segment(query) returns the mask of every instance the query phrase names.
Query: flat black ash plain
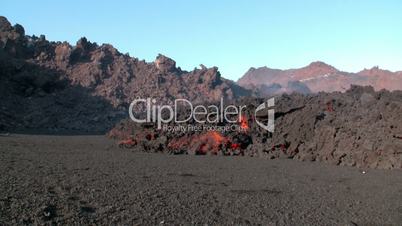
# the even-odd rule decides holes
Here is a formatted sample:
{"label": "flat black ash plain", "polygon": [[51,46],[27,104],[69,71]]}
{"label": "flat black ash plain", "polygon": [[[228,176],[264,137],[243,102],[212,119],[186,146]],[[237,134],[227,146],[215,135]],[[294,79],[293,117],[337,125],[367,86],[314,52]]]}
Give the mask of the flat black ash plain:
{"label": "flat black ash plain", "polygon": [[399,225],[402,220],[402,175],[400,170],[359,169],[354,167],[341,167],[321,163],[302,162],[286,159],[269,160],[260,158],[240,157],[175,155],[137,153],[126,149],[119,149],[114,142],[103,136],[33,136],[12,135],[0,137],[0,219],[0,225],[61,224],[118,224],[141,225],[171,224],[196,225],[212,224],[219,225],[231,224],[292,225]]}

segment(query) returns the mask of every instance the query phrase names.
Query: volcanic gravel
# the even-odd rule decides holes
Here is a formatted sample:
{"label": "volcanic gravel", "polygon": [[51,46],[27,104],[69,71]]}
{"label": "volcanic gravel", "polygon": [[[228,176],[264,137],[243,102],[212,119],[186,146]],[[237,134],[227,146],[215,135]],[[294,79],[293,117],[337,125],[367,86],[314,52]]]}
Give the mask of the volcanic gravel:
{"label": "volcanic gravel", "polygon": [[170,155],[138,153],[119,148],[108,138],[101,136],[33,136],[12,134],[0,137],[0,225],[59,224],[112,224],[145,225],[200,224],[224,225],[228,224],[299,225],[399,225],[402,220],[402,175],[400,170],[368,170],[284,159],[269,160],[261,158],[214,156]]}

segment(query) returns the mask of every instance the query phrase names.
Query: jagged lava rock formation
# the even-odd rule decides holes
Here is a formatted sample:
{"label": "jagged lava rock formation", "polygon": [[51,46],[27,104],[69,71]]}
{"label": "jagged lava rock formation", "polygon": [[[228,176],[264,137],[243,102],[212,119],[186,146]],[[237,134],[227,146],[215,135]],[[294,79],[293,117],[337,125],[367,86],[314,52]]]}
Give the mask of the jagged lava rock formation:
{"label": "jagged lava rock formation", "polygon": [[121,53],[109,44],[100,45],[89,42],[86,38],[82,38],[73,46],[66,42],[49,42],[43,35],[39,37],[25,35],[24,28],[20,25],[12,26],[5,17],[0,17],[0,53],[1,91],[2,101],[0,105],[2,119],[0,123],[0,129],[7,130],[19,128],[29,128],[34,129],[102,131],[114,123],[119,118],[128,116],[126,109],[130,102],[139,97],[143,98],[154,97],[161,103],[170,103],[176,98],[184,98],[195,102],[220,100],[219,98],[232,99],[252,93],[227,79],[222,78],[217,67],[196,69],[189,72],[181,70],[172,59],[162,55],[157,56],[155,62],[149,63]]}
{"label": "jagged lava rock formation", "polygon": [[[248,98],[237,100],[235,104],[239,106],[246,105],[243,120],[237,123],[246,129],[239,131],[228,130],[216,131],[201,130],[184,132],[180,131],[174,132],[163,130],[158,130],[154,124],[139,124],[129,120],[124,120],[108,134],[113,138],[120,140],[134,139],[128,147],[135,151],[158,152],[175,154],[216,155],[242,155],[272,159],[285,158],[295,159],[303,161],[320,161],[337,165],[387,169],[402,168],[402,119],[401,115],[402,107],[402,91],[389,91],[383,90],[376,93],[372,87],[353,86],[345,92],[309,94],[305,95],[294,93],[289,95],[284,94],[276,98],[275,113],[275,132],[271,133],[257,125],[256,120],[267,123],[267,112],[260,112],[254,115],[257,106],[264,102],[264,98]],[[210,126],[229,126],[233,123],[224,122],[206,125]],[[189,125],[198,125],[194,120],[181,124],[185,127]],[[188,115],[184,110],[181,114]]]}

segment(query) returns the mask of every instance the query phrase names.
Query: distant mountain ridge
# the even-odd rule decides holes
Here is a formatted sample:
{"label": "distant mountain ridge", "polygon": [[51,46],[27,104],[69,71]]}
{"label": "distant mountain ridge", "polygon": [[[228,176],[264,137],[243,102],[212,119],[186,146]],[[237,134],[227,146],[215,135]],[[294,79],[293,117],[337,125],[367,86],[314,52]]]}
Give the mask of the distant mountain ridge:
{"label": "distant mountain ridge", "polygon": [[[357,73],[350,73],[338,70],[334,67],[323,62],[318,61],[310,64],[308,66],[297,69],[282,70],[278,69],[272,69],[267,67],[251,68],[236,82],[241,86],[251,89],[257,90],[261,93],[267,94],[299,91],[289,86],[289,82],[292,84],[297,83],[298,88],[303,87],[304,91],[308,89],[311,92],[318,92],[323,91],[327,92],[344,91],[348,89],[352,85],[372,86],[377,90],[385,89],[390,90],[402,90],[402,71],[393,72],[375,67],[369,69],[365,69]],[[276,87],[276,89],[272,89],[272,87]]]}

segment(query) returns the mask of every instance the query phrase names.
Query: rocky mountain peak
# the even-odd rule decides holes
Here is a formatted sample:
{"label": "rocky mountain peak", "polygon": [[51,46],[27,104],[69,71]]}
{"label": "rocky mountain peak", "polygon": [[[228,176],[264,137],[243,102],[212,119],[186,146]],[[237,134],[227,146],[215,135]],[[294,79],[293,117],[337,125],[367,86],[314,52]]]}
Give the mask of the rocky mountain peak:
{"label": "rocky mountain peak", "polygon": [[309,70],[314,74],[315,73],[333,73],[337,71],[338,70],[334,67],[321,61],[317,61],[310,63],[308,66],[304,67],[304,69]]}
{"label": "rocky mountain peak", "polygon": [[0,16],[0,31],[4,32],[5,31],[11,31],[13,28],[11,24],[7,19],[6,17]]}
{"label": "rocky mountain peak", "polygon": [[82,37],[77,41],[76,46],[76,48],[88,49],[90,48],[92,43],[89,42],[86,37]]}
{"label": "rocky mountain peak", "polygon": [[172,72],[176,71],[176,62],[170,58],[165,56],[161,54],[159,54],[156,58],[154,62],[156,66],[160,71],[164,73],[168,72]]}
{"label": "rocky mountain peak", "polygon": [[358,74],[366,76],[382,76],[390,74],[392,74],[392,72],[391,71],[382,69],[378,66],[375,66],[370,69],[365,69],[359,72]]}
{"label": "rocky mountain peak", "polygon": [[323,67],[332,68],[332,66],[328,64],[324,63],[326,62],[319,61],[315,61],[313,62],[312,62],[307,66],[312,67]]}

